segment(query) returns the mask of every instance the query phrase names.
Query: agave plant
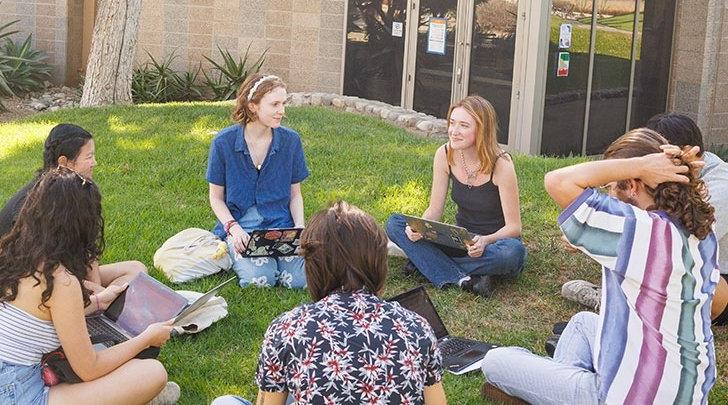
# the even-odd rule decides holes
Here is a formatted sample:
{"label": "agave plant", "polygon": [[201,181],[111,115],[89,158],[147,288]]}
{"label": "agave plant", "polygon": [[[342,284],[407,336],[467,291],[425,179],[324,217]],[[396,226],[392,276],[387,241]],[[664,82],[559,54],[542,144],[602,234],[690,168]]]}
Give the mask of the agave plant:
{"label": "agave plant", "polygon": [[[5,73],[9,61],[0,54],[0,98],[14,96],[14,94],[8,83]],[[19,31],[10,31],[7,29],[21,20],[14,20],[4,25],[0,26],[0,39],[8,37],[8,36],[18,32]],[[5,107],[0,99],[0,111],[5,111]]]}
{"label": "agave plant", "polygon": [[249,55],[250,45],[248,45],[243,57],[236,60],[227,50],[224,50],[218,46],[218,50],[222,58],[222,62],[219,63],[207,56],[203,56],[213,65],[213,70],[218,71],[215,73],[211,71],[209,75],[203,71],[205,79],[205,83],[213,93],[216,100],[228,100],[234,98],[237,90],[250,74],[257,73],[260,69],[265,60],[266,49],[252,64],[249,64]]}
{"label": "agave plant", "polygon": [[5,59],[4,68],[4,76],[8,87],[16,94],[23,94],[43,88],[44,82],[51,78],[52,66],[46,62],[47,56],[44,52],[31,48],[32,35],[29,35],[22,44],[17,44],[8,38],[6,38],[4,43],[0,50],[0,58]]}

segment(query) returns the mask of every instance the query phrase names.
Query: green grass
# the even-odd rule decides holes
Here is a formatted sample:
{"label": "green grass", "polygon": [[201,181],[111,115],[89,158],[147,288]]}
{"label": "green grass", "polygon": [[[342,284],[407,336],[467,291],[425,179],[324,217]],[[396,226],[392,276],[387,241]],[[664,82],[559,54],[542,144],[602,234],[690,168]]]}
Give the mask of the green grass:
{"label": "green grass", "polygon": [[[229,125],[229,103],[198,103],[68,110],[34,116],[23,121],[0,124],[0,204],[31,178],[34,170],[41,165],[42,142],[53,125],[68,121],[82,126],[94,133],[99,164],[94,177],[102,190],[107,229],[107,249],[103,257],[104,263],[137,258],[151,268],[154,251],[170,236],[188,227],[212,228],[214,219],[207,200],[207,185],[204,179],[209,144],[215,131]],[[431,175],[431,159],[441,140],[420,139],[376,119],[326,109],[290,107],[286,124],[301,133],[311,175],[303,184],[306,217],[335,199],[344,199],[366,210],[383,223],[390,212],[421,213],[427,205]],[[451,333],[506,345],[519,345],[543,354],[543,344],[554,322],[565,320],[583,308],[559,298],[560,285],[573,277],[599,281],[598,267],[580,255],[570,255],[561,249],[555,221],[558,211],[542,187],[544,172],[579,160],[516,156],[524,229],[524,240],[530,251],[525,273],[518,280],[498,282],[495,295],[487,300],[454,289],[438,290],[427,288]],[[229,304],[230,315],[197,336],[174,339],[164,347],[161,357],[172,379],[182,386],[181,404],[207,404],[213,397],[231,392],[252,399],[257,392],[253,380],[258,351],[267,325],[276,315],[310,299],[304,291],[227,287],[221,292]],[[450,404],[479,404],[478,391],[483,377],[476,372],[463,376],[445,375],[444,384]],[[400,259],[392,259],[385,295],[390,296],[426,282],[421,277],[402,275]],[[725,330],[716,333],[720,380],[711,395],[711,402],[727,401]],[[223,274],[175,287],[202,292],[224,279]],[[454,205],[449,201],[444,218],[453,221]],[[152,269],[152,275],[162,280],[161,272]]]}

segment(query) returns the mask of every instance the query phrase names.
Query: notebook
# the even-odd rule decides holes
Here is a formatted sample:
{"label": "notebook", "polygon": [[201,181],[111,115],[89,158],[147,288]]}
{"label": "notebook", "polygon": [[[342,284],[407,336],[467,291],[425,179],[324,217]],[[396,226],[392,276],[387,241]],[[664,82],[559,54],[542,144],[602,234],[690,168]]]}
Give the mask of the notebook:
{"label": "notebook", "polygon": [[462,374],[472,370],[479,369],[480,363],[487,351],[498,346],[493,344],[457,337],[451,336],[442,321],[424,287],[421,286],[391,298],[390,301],[398,302],[401,306],[418,314],[427,320],[435,333],[442,356],[443,368],[454,374]]}
{"label": "notebook", "polygon": [[[86,317],[86,323],[92,342],[97,350],[118,344],[138,335],[146,329],[150,324],[174,319],[176,325],[188,315],[206,303],[218,293],[223,286],[237,278],[231,277],[213,288],[192,303],[170,288],[145,273],[140,273],[134,279],[130,281],[126,290],[120,294],[102,314]],[[144,351],[139,357],[156,357],[159,352],[158,348],[151,348]]]}
{"label": "notebook", "polygon": [[242,255],[244,257],[274,257],[293,256],[298,254],[300,243],[300,238],[303,228],[278,228],[274,229],[263,229],[253,230],[250,234],[250,239],[246,248]]}
{"label": "notebook", "polygon": [[473,243],[472,238],[476,235],[467,231],[465,228],[417,217],[407,215],[403,215],[407,223],[413,231],[420,233],[425,239],[434,243],[462,251],[467,252],[468,246]]}

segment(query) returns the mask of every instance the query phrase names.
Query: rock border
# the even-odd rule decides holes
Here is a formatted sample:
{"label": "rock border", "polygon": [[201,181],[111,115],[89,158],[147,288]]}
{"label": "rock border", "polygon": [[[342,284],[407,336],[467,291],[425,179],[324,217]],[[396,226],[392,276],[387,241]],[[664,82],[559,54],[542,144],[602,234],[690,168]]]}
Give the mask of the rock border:
{"label": "rock border", "polygon": [[404,128],[421,136],[433,138],[447,138],[447,121],[436,117],[412,110],[392,105],[379,101],[365,99],[353,96],[347,96],[329,93],[320,93],[297,92],[289,94],[288,106],[323,106],[362,115],[377,117],[396,126]]}

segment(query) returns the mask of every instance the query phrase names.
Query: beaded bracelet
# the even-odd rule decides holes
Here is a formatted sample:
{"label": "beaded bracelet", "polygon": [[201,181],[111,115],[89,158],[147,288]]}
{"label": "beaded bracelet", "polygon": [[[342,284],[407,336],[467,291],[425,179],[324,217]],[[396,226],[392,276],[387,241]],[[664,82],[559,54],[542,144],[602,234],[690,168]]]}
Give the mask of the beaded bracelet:
{"label": "beaded bracelet", "polygon": [[237,223],[236,220],[233,219],[228,221],[224,224],[224,229],[226,234],[229,235],[231,235],[230,230],[232,227],[233,226]]}

